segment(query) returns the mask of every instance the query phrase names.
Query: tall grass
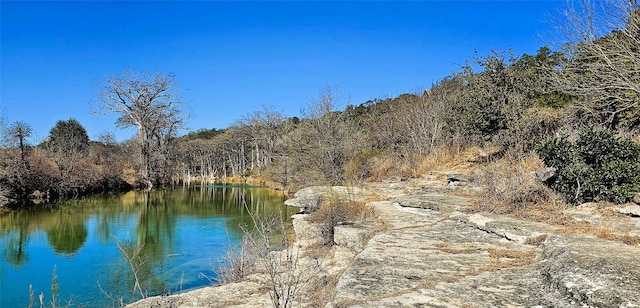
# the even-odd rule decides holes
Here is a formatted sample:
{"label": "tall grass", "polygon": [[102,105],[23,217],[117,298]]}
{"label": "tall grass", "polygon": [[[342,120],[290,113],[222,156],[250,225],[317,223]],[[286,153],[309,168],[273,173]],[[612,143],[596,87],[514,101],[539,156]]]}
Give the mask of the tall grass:
{"label": "tall grass", "polygon": [[536,155],[506,155],[505,157],[487,163],[475,169],[471,176],[472,181],[481,187],[481,191],[475,197],[470,208],[473,211],[484,211],[499,214],[507,214],[518,218],[557,224],[563,224],[571,218],[564,214],[565,205],[553,191],[540,182],[536,180],[535,171],[542,169],[544,165]]}

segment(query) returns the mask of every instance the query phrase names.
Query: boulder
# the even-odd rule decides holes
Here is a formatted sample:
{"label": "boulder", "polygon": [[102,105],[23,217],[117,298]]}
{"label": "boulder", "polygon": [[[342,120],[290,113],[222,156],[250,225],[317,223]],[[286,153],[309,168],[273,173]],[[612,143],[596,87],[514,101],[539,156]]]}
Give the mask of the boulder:
{"label": "boulder", "polygon": [[326,187],[315,186],[301,189],[294,194],[294,198],[284,201],[285,205],[296,207],[300,208],[300,213],[306,214],[311,213],[317,209],[322,201],[322,197],[324,193],[327,189]]}
{"label": "boulder", "polygon": [[319,244],[321,241],[321,232],[319,226],[315,224],[308,221],[309,214],[296,214],[292,216],[293,220],[292,221],[294,231],[296,235],[296,241],[298,245],[303,247],[307,247]]}
{"label": "boulder", "polygon": [[536,180],[540,182],[545,182],[547,181],[556,175],[557,169],[553,167],[548,167],[541,170],[536,171],[534,174]]}
{"label": "boulder", "polygon": [[622,214],[627,215],[634,217],[640,217],[640,205],[632,203],[627,203],[629,204],[624,204],[622,208],[617,208],[617,211]]}
{"label": "boulder", "polygon": [[336,186],[332,187],[324,186],[313,186],[311,187],[304,188],[294,193],[294,198],[286,200],[284,203],[289,206],[297,207],[301,209],[300,212],[309,214],[314,212],[319,207],[323,200],[329,200],[336,199],[340,200],[361,201],[371,197],[373,195],[366,190],[358,187]]}

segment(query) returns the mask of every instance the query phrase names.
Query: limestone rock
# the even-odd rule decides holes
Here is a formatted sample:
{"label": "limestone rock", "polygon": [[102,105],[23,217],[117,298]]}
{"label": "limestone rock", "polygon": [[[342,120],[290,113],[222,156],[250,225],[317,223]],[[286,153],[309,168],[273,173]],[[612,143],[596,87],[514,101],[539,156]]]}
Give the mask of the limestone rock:
{"label": "limestone rock", "polygon": [[622,214],[627,215],[634,217],[640,217],[640,205],[636,204],[626,204],[622,207],[617,209],[618,212]]}
{"label": "limestone rock", "polygon": [[539,238],[546,235],[546,233],[531,230],[539,230],[545,228],[540,225],[533,227],[533,223],[527,223],[504,217],[499,217],[495,216],[491,217],[479,214],[474,214],[460,220],[462,220],[474,225],[479,229],[487,232],[495,234],[509,241],[513,241],[519,244],[525,244],[529,242],[534,242]]}
{"label": "limestone rock", "polygon": [[535,172],[535,177],[537,181],[541,182],[545,182],[550,179],[556,175],[557,169],[553,167],[548,167],[541,170]]}
{"label": "limestone rock", "polygon": [[269,295],[264,289],[264,282],[254,277],[244,281],[220,286],[203,288],[184,293],[168,296],[157,296],[144,299],[126,306],[130,308],[172,308],[219,307],[266,307],[271,306]]}
{"label": "limestone rock", "polygon": [[336,186],[332,187],[328,186],[314,186],[310,187],[304,188],[294,193],[294,198],[286,200],[284,203],[289,206],[297,207],[301,209],[301,213],[313,213],[320,205],[324,200],[339,199],[343,199],[353,201],[360,201],[372,197],[371,193],[361,188],[357,187]]}
{"label": "limestone rock", "polygon": [[326,187],[314,186],[316,187],[310,187],[304,188],[298,191],[294,194],[294,198],[283,201],[286,205],[300,208],[300,213],[312,213],[320,204],[322,200],[322,196],[327,189]]}
{"label": "limestone rock", "polygon": [[346,222],[334,227],[334,240],[335,244],[352,249],[359,252],[365,247],[369,239],[373,234],[377,224],[373,222],[368,222]]}
{"label": "limestone rock", "polygon": [[567,235],[550,237],[543,245],[543,260],[541,274],[544,278],[547,288],[575,301],[579,306],[596,307],[638,307],[640,303],[640,261],[640,248],[632,246],[600,239]]}
{"label": "limestone rock", "polygon": [[451,211],[456,208],[468,203],[468,199],[462,197],[447,195],[440,193],[435,193],[419,191],[409,195],[399,197],[395,200],[400,206],[405,207],[428,209],[438,211]]}
{"label": "limestone rock", "polygon": [[308,221],[309,214],[296,214],[292,216],[293,220],[292,224],[296,235],[296,241],[300,246],[307,247],[315,245],[321,242],[321,232],[319,226]]}

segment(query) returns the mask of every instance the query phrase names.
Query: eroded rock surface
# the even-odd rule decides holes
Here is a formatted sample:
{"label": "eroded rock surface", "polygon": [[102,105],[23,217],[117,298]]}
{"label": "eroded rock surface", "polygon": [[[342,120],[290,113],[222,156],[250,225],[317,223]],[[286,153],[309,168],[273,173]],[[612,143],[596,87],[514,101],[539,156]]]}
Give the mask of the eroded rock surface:
{"label": "eroded rock surface", "polygon": [[[577,235],[546,224],[529,222],[487,213],[468,213],[463,209],[470,200],[456,193],[456,189],[468,189],[469,185],[457,188],[447,185],[447,177],[435,175],[412,180],[370,184],[360,189],[312,187],[302,190],[286,203],[310,211],[322,198],[342,196],[350,199],[371,200],[374,195],[379,200],[366,203],[378,216],[379,222],[348,222],[336,227],[334,241],[338,244],[321,264],[318,275],[326,278],[338,277],[333,296],[328,296],[327,302],[321,305],[302,295],[295,303],[294,307],[313,307],[325,305],[329,307],[640,307],[640,248],[614,240],[601,239],[586,235]],[[136,303],[133,307],[243,307],[270,306],[267,281],[258,275],[239,283],[217,287],[211,287],[167,297],[157,297]],[[574,209],[571,215],[576,219],[604,228],[618,235],[640,236],[640,225],[633,214],[607,213],[595,206],[587,205]],[[294,215],[294,225],[299,247],[310,248],[316,244],[317,227],[307,221],[308,214]]]}
{"label": "eroded rock surface", "polygon": [[[388,195],[388,201],[369,202],[388,228],[372,237],[363,251],[359,253],[338,282],[334,300],[329,306],[346,307],[637,307],[640,303],[640,248],[616,241],[566,234],[549,225],[518,220],[498,215],[483,213],[470,214],[460,211],[468,201],[464,197],[454,196],[442,189],[425,189],[423,183],[416,182],[412,191],[410,183],[405,183],[401,195],[393,187],[369,186],[379,195]],[[628,219],[614,222],[610,216],[606,219],[611,226],[626,225],[628,233],[637,231]],[[592,223],[603,217],[594,210],[588,213]]]}

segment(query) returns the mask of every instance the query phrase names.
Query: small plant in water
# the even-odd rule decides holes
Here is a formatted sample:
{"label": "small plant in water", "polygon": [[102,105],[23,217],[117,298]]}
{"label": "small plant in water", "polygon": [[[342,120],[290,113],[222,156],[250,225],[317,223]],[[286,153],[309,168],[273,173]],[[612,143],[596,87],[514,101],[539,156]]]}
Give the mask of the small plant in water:
{"label": "small plant in water", "polygon": [[119,250],[125,259],[131,270],[131,272],[134,278],[134,284],[132,290],[132,297],[138,294],[142,298],[147,298],[147,290],[143,290],[141,286],[141,282],[139,273],[143,265],[146,261],[146,257],[143,250],[144,245],[137,245],[134,243],[123,243],[119,240],[116,239],[116,244]]}
{"label": "small plant in water", "polygon": [[[57,272],[57,268],[54,266],[53,270],[52,279],[50,287],[51,293],[51,300],[49,304],[51,308],[63,307],[59,305],[59,288]],[[29,302],[28,307],[33,308],[35,304],[35,292],[32,285],[29,285]],[[38,297],[40,306],[38,307],[42,308],[47,307],[45,304],[45,295],[41,291]],[[65,307],[71,307],[71,300],[69,300]]]}

